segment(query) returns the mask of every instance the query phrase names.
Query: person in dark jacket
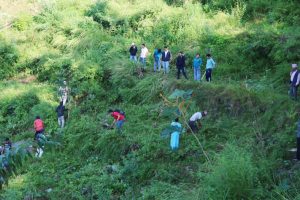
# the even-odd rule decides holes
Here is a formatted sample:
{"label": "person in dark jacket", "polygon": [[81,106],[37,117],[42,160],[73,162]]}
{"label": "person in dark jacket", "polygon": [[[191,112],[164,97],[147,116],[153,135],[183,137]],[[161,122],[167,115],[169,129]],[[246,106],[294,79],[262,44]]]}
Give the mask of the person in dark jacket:
{"label": "person in dark jacket", "polygon": [[3,144],[5,150],[6,149],[11,149],[12,147],[12,143],[9,138],[6,138]]}
{"label": "person in dark jacket", "polygon": [[177,70],[178,70],[177,73],[177,79],[181,78],[180,77],[180,76],[181,71],[186,79],[187,79],[187,76],[185,70],[185,54],[184,56],[183,52],[180,52],[178,55],[176,62]]}
{"label": "person in dark jacket", "polygon": [[64,117],[65,105],[64,107],[63,102],[60,102],[60,104],[56,109],[58,119],[58,123],[60,128],[64,128],[65,121]]}
{"label": "person in dark jacket", "polygon": [[292,71],[290,73],[290,90],[289,92],[292,99],[297,100],[297,92],[300,82],[300,73],[298,69],[298,65],[296,64],[292,64]]}
{"label": "person in dark jacket", "polygon": [[130,60],[135,61],[136,63],[137,59],[136,55],[138,50],[138,49],[136,45],[134,44],[136,43],[132,43],[129,49],[130,55]]}
{"label": "person in dark jacket", "polygon": [[164,47],[164,52],[162,53],[161,62],[162,60],[162,65],[164,70],[164,74],[168,74],[169,72],[169,64],[172,58],[172,55],[170,51],[169,51],[167,46]]}

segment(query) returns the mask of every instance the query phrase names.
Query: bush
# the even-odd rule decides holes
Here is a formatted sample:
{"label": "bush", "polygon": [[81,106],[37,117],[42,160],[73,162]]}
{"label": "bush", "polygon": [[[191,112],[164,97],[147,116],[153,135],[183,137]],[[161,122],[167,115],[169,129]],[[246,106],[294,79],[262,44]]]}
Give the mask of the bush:
{"label": "bush", "polygon": [[255,194],[255,190],[258,189],[256,184],[258,179],[257,175],[258,169],[254,164],[252,160],[252,156],[250,152],[245,149],[239,147],[235,145],[228,144],[223,151],[218,157],[215,164],[211,168],[211,172],[204,175],[204,182],[203,189],[208,198],[206,199],[250,199],[254,198]]}
{"label": "bush", "polygon": [[29,28],[29,27],[33,22],[33,17],[31,15],[23,14],[17,18],[13,21],[13,27],[17,29],[19,31],[23,31]]}
{"label": "bush", "polygon": [[39,100],[36,94],[30,92],[28,93],[27,93],[17,97],[10,101],[1,103],[1,115],[3,120],[1,121],[2,127],[5,127],[4,131],[13,134],[17,134],[24,131],[29,127],[32,127],[32,122],[33,124],[34,117],[30,115],[31,108],[35,106],[35,105],[39,103]]}
{"label": "bush", "polygon": [[0,61],[1,65],[0,70],[0,80],[7,78],[14,75],[16,71],[16,64],[19,58],[19,54],[16,48],[12,45],[7,43],[4,39],[0,37]]}

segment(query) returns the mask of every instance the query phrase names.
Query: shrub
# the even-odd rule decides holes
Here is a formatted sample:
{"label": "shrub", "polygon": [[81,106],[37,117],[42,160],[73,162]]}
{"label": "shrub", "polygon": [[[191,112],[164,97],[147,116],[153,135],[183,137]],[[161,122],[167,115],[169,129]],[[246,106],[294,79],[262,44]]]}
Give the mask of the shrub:
{"label": "shrub", "polygon": [[223,151],[218,157],[215,164],[211,168],[211,172],[204,175],[204,181],[205,185],[202,186],[206,194],[209,198],[207,199],[246,199],[254,197],[254,192],[257,186],[256,185],[258,168],[254,164],[252,160],[252,156],[250,152],[235,145],[228,144]]}
{"label": "shrub", "polygon": [[7,78],[15,74],[16,70],[16,64],[19,58],[19,54],[16,48],[12,45],[7,43],[4,39],[0,37],[0,61],[1,65],[0,70],[0,80]]}
{"label": "shrub", "polygon": [[23,14],[21,15],[13,21],[13,27],[17,29],[19,31],[23,31],[27,29],[33,22],[33,17],[31,15],[25,14]]}

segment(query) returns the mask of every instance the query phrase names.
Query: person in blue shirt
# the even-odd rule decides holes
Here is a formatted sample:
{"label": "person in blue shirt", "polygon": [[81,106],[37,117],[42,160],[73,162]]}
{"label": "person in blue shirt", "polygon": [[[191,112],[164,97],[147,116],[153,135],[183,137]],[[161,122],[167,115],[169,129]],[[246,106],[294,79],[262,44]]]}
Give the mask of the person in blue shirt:
{"label": "person in blue shirt", "polygon": [[182,126],[179,122],[179,120],[177,117],[174,122],[171,123],[171,127],[173,128],[173,132],[171,134],[170,142],[170,146],[172,150],[177,150],[179,148],[179,144],[180,136],[182,130]]}
{"label": "person in blue shirt", "polygon": [[154,72],[159,71],[160,71],[161,67],[161,60],[162,54],[161,49],[157,49],[157,47],[154,51],[153,57],[154,59]]}
{"label": "person in blue shirt", "polygon": [[211,56],[211,54],[207,54],[206,57],[207,57],[206,70],[206,80],[209,82],[211,82],[212,72],[213,68],[215,68],[215,64],[216,65],[214,61]]}
{"label": "person in blue shirt", "polygon": [[199,81],[200,81],[201,77],[201,70],[202,60],[199,53],[197,53],[196,56],[193,61],[194,75],[194,80]]}

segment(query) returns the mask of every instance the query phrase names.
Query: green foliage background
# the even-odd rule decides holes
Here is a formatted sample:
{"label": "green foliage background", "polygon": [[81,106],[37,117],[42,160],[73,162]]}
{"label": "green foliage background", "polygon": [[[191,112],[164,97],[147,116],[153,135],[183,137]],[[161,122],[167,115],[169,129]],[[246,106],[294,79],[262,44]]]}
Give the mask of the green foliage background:
{"label": "green foliage background", "polygon": [[[63,143],[61,148],[48,148],[42,159],[29,159],[10,177],[9,182],[0,193],[2,199],[185,199],[299,199],[298,187],[300,183],[297,165],[292,162],[293,155],[287,150],[295,146],[295,124],[298,118],[298,103],[287,99],[290,63],[299,63],[299,6],[297,1],[272,1],[222,0],[180,1],[146,0],[142,1],[130,0],[90,1],[76,0],[56,1],[40,1],[42,9],[36,16],[20,15],[13,21],[13,27],[0,31],[0,75],[1,81],[0,124],[1,138],[11,135],[14,141],[31,139],[33,134],[31,129],[34,116],[41,115],[45,122],[47,134]],[[148,58],[148,71],[142,79],[136,76],[136,66],[128,61],[128,48],[132,41],[138,44],[145,43],[152,54],[154,47],[168,45],[174,56],[181,50],[186,53],[188,76],[192,78],[192,59],[198,51],[205,61],[205,53],[211,53],[217,62],[213,83],[175,80],[175,62],[171,62],[171,75],[151,74],[152,58]],[[189,116],[196,111],[208,109],[210,115],[202,121],[203,127],[198,136],[210,160],[206,160],[195,138],[187,133],[181,136],[180,150],[171,153],[168,140],[160,138],[160,132],[173,121],[174,115],[163,115],[170,109],[159,95],[168,96],[176,89],[193,89],[194,93],[187,111]],[[55,109],[58,103],[57,88],[66,79],[71,87],[71,100],[69,104],[67,125],[62,133],[57,129]],[[122,135],[103,128],[101,123],[112,119],[105,113],[110,108],[122,108],[126,113],[127,118]],[[22,79],[32,75],[38,79],[26,84]]]}

